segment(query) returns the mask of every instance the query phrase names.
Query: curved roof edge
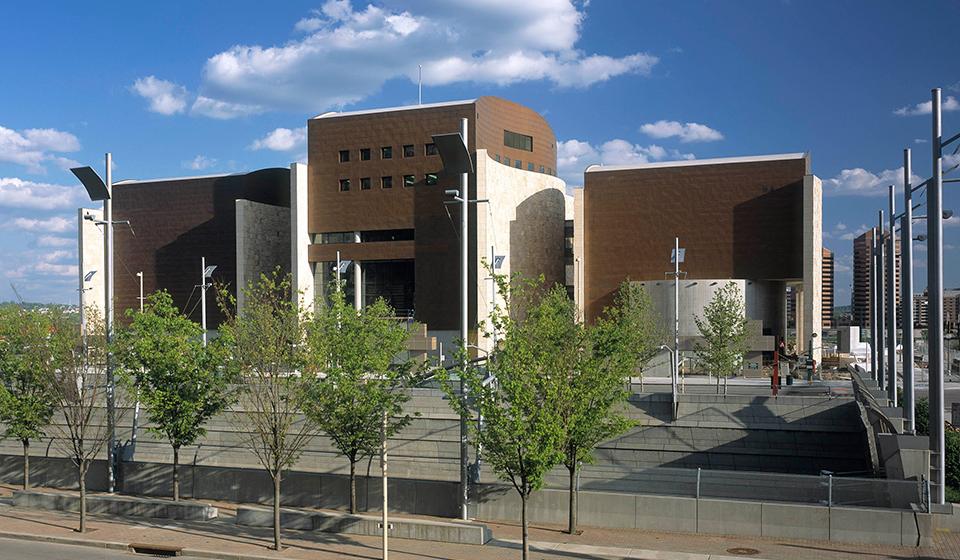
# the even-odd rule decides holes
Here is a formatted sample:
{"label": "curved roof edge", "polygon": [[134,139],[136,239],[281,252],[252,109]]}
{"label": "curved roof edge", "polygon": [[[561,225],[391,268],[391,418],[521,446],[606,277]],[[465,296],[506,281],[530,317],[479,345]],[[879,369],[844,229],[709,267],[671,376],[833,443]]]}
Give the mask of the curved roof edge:
{"label": "curved roof edge", "polygon": [[127,179],[113,182],[113,186],[129,184],[136,184],[162,182],[187,181],[192,180],[207,179],[236,176],[242,176],[260,172],[273,170],[288,171],[290,169],[283,167],[267,167],[246,172],[226,173],[204,175],[192,176],[174,177],[143,179]]}
{"label": "curved roof edge", "polygon": [[353,111],[339,112],[332,111],[318,115],[309,120],[343,117],[361,115],[384,113],[400,111],[422,109],[451,106],[463,105],[475,103],[477,98],[464,100],[411,105],[366,109]]}
{"label": "curved roof edge", "polygon": [[809,152],[798,152],[792,153],[751,156],[670,161],[625,165],[617,165],[605,166],[601,164],[594,164],[587,167],[584,173],[597,172],[661,168],[729,164],[804,159],[809,158]]}

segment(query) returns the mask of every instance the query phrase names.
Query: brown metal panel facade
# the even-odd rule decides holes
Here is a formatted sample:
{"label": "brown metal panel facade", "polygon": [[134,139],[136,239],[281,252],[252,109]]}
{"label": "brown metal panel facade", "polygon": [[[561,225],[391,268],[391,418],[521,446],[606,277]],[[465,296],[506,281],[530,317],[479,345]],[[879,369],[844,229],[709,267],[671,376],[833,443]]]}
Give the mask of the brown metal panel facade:
{"label": "brown metal panel facade", "polygon": [[[314,245],[310,250],[310,262],[332,261],[338,248],[342,257],[364,261],[414,259],[416,319],[432,329],[455,330],[458,326],[460,205],[445,205],[444,189],[459,188],[459,176],[441,174],[441,157],[427,153],[433,134],[459,132],[461,118],[468,118],[468,148],[473,155],[477,149],[487,149],[490,157],[515,167],[518,159],[523,170],[556,174],[556,140],[551,128],[536,111],[500,98],[484,97],[472,101],[340,114],[323,115],[308,121],[308,150],[309,230],[311,234],[404,229],[414,229],[414,240],[376,243],[377,247],[365,247],[374,243]],[[505,145],[505,131],[532,138],[530,150]],[[476,206],[472,206],[469,230],[472,248],[476,246]],[[477,323],[475,290],[471,290],[469,324]],[[470,175],[470,198],[476,198],[475,176]],[[470,285],[477,285],[477,271],[471,266]],[[437,174],[435,184],[428,184],[427,174]],[[413,176],[413,185],[405,186],[404,176]],[[342,190],[341,180],[349,180],[349,191]],[[412,146],[412,155],[405,155],[406,146]],[[388,189],[382,178],[390,177]]]}
{"label": "brown metal panel facade", "polygon": [[[143,271],[145,295],[163,288],[172,294],[175,303],[195,321],[200,322],[199,293],[193,288],[200,283],[201,257],[206,257],[207,263],[218,265],[213,277],[216,282],[236,288],[236,199],[243,199],[274,205],[289,207],[289,169],[271,168],[244,174],[149,181],[126,181],[115,184],[113,192],[114,220],[129,220],[134,233],[124,226],[115,225],[115,304],[118,320],[124,321],[126,309],[138,309],[139,283],[136,272]],[[208,292],[208,326],[215,329],[223,319],[211,288]]]}
{"label": "brown metal panel facade", "polygon": [[643,167],[603,171],[590,171],[585,174],[584,199],[584,273],[586,316],[592,321],[611,301],[622,280],[662,280],[666,271],[671,270],[670,256],[676,235],[687,252],[682,268],[690,279],[725,278],[760,280],[802,280],[803,273],[803,179],[809,164],[804,156],[790,159]]}

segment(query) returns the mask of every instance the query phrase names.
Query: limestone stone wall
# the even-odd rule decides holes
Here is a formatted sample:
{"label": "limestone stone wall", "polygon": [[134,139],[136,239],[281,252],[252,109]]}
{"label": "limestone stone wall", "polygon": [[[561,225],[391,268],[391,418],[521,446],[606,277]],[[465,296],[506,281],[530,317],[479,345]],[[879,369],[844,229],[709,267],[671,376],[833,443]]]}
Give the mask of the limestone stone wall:
{"label": "limestone stone wall", "polygon": [[285,274],[291,271],[290,208],[276,206],[244,200],[236,200],[236,257],[237,299],[238,307],[243,308],[243,288],[251,282],[256,282],[262,273],[268,273],[279,266]]}

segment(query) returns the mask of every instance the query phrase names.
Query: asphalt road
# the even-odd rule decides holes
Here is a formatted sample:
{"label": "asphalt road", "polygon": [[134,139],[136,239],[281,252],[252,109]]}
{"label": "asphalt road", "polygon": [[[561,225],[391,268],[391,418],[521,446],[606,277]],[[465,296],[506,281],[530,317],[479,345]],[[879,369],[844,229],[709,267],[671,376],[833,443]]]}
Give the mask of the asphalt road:
{"label": "asphalt road", "polygon": [[[960,402],[960,383],[950,382],[946,382],[944,389],[944,399],[945,419],[951,421],[950,415],[952,403],[956,403]],[[928,393],[926,383],[916,388],[916,393],[917,398],[926,398]]]}
{"label": "asphalt road", "polygon": [[110,560],[119,559],[130,560],[134,558],[147,558],[146,556],[123,552],[88,547],[25,541],[9,539],[0,539],[0,558],[14,560]]}

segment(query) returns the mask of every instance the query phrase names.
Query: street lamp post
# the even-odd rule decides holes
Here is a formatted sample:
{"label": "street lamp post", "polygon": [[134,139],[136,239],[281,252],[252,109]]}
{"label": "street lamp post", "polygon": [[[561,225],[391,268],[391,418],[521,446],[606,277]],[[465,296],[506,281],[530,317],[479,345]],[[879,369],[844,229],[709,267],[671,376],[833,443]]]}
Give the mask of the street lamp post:
{"label": "street lamp post", "polygon": [[[468,288],[469,256],[469,203],[479,201],[469,199],[469,173],[474,172],[468,146],[468,118],[462,118],[460,132],[433,135],[433,140],[443,163],[443,171],[460,174],[460,190],[446,190],[445,194],[453,197],[453,201],[461,204],[460,251],[460,268],[461,282],[460,305],[460,330],[461,342],[464,355],[462,367],[466,369],[468,360],[467,351],[468,341],[468,309],[469,297]],[[468,508],[469,500],[469,472],[467,436],[467,417],[461,413],[460,424],[460,494],[461,518],[465,520],[469,518]],[[459,383],[461,399],[467,400],[466,387],[461,374]]]}
{"label": "street lamp post", "polygon": [[942,154],[941,89],[934,88],[931,95],[932,123],[932,175],[927,187],[928,289],[928,332],[929,356],[928,361],[929,423],[931,459],[931,475],[935,495],[930,498],[934,504],[943,504],[945,500],[945,459],[943,357],[943,262]]}
{"label": "street lamp post", "polygon": [[106,357],[107,397],[107,418],[108,440],[107,450],[108,492],[115,492],[116,475],[115,471],[116,455],[115,443],[116,441],[115,426],[116,413],[115,408],[115,384],[112,353],[108,350],[113,338],[114,299],[113,301],[114,275],[112,201],[112,153],[105,153],[105,183],[99,176],[94,169],[88,166],[73,168],[71,170],[84,186],[92,201],[103,201],[103,212],[105,264],[106,268],[104,281],[105,297],[104,327],[108,351]]}
{"label": "street lamp post", "polygon": [[886,284],[887,284],[886,296],[887,314],[887,367],[888,383],[887,388],[890,405],[896,407],[897,401],[896,334],[897,327],[896,314],[896,254],[895,209],[894,186],[889,185],[889,236],[887,240]]}
{"label": "street lamp post", "polygon": [[206,289],[212,284],[208,284],[207,280],[212,279],[212,275],[217,266],[217,265],[206,266],[205,257],[201,257],[201,265],[202,275],[200,289],[201,287],[201,322],[203,346],[207,345],[208,339],[206,313]]}

